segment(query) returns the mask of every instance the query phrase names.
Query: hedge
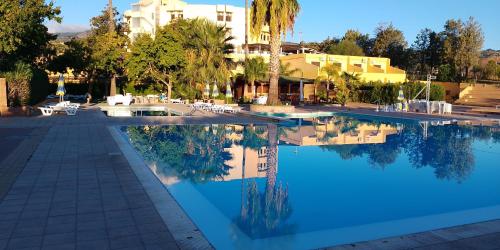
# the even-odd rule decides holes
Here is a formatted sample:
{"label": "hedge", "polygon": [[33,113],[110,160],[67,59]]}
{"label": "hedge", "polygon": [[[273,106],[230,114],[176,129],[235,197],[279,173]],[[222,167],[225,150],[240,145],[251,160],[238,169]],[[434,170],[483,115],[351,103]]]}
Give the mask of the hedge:
{"label": "hedge", "polygon": [[[363,83],[358,86],[357,91],[353,91],[351,98],[355,101],[377,104],[393,104],[398,102],[399,90],[402,85],[403,92],[406,99],[413,99],[418,93],[421,90],[426,86],[422,83],[407,83],[403,84],[389,83],[380,83],[376,82],[374,83]],[[439,85],[431,84],[430,99],[432,101],[441,101],[445,99],[445,89]],[[415,98],[418,99],[425,99],[425,90]]]}

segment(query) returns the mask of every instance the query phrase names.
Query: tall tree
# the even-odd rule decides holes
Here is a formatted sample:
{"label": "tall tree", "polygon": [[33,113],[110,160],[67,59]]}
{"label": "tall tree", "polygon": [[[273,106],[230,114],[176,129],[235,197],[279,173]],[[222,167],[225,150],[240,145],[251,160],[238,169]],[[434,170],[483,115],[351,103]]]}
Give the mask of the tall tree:
{"label": "tall tree", "polygon": [[412,48],[414,51],[417,58],[418,65],[417,63],[416,67],[418,71],[419,70],[421,74],[425,74],[429,71],[428,64],[430,48],[431,40],[430,42],[431,37],[430,37],[432,32],[430,29],[426,28],[426,29],[421,30],[417,35],[416,39],[412,46]]}
{"label": "tall tree", "polygon": [[[109,29],[109,34],[114,34],[115,32],[114,12],[112,0],[109,0],[108,3],[108,9],[109,23],[108,21]],[[115,96],[116,94],[116,75],[113,71],[111,74],[110,91],[110,96]]]}
{"label": "tall tree", "polygon": [[363,34],[359,31],[350,29],[351,30],[347,30],[342,39],[344,41],[349,41],[353,42],[362,49],[362,53],[366,55],[370,55],[373,45],[373,40],[371,39],[370,38],[368,34]]}
{"label": "tall tree", "polygon": [[[86,38],[87,46],[92,48],[92,62],[90,70],[96,75],[90,77],[97,77],[109,79],[109,82],[105,84],[105,95],[116,95],[116,81],[118,76],[124,72],[124,61],[126,53],[125,47],[128,45],[128,38],[125,34],[127,26],[119,22],[116,18],[119,14],[116,9],[112,7],[112,2],[110,1],[104,10],[102,10],[100,15],[90,19],[91,28],[90,35]],[[89,87],[89,92],[92,92],[93,85],[91,80]]]}
{"label": "tall tree", "polygon": [[404,67],[406,62],[407,56],[405,52],[407,45],[403,32],[397,29],[391,24],[387,25],[382,24],[377,27],[375,31],[376,35],[373,48],[373,55],[378,56],[389,57],[394,65],[401,67]]}
{"label": "tall tree", "polygon": [[[93,67],[98,71],[100,75],[105,77],[108,79],[115,79],[116,76],[123,73],[124,63],[125,56],[126,52],[125,46],[127,45],[127,41],[126,37],[120,35],[115,32],[113,33],[106,33],[106,34],[97,36],[92,48],[93,50],[92,57]],[[116,82],[112,80],[110,85],[105,84],[106,93],[112,95],[113,84],[116,84]],[[107,90],[107,86],[111,86],[111,89]]]}
{"label": "tall tree", "polygon": [[497,72],[499,72],[500,68],[494,60],[490,60],[484,68],[484,77],[487,79],[494,79],[496,76],[497,78]]}
{"label": "tall tree", "polygon": [[48,29],[44,23],[49,20],[60,22],[61,20],[59,7],[55,7],[53,2],[46,3],[44,0],[1,0],[0,5],[0,71],[5,70],[9,70],[15,64],[14,62],[20,60],[31,64],[35,63],[36,59],[46,52],[49,41],[53,40],[57,37],[48,33]]}
{"label": "tall tree", "polygon": [[248,0],[245,0],[245,43],[244,47],[245,53],[245,63],[247,62],[249,53],[248,41],[249,35],[248,37],[249,29],[249,22],[248,24],[249,18],[248,11],[249,7]]}
{"label": "tall tree", "polygon": [[132,81],[139,82],[143,80],[151,80],[165,85],[168,88],[167,97],[170,101],[172,94],[172,86],[176,83],[180,73],[185,64],[186,59],[185,51],[178,37],[174,35],[176,33],[172,30],[172,26],[166,26],[158,29],[153,40],[147,35],[140,36],[136,40],[131,48],[131,53],[127,62],[127,70]]}
{"label": "tall tree", "polygon": [[254,37],[260,36],[264,25],[269,25],[270,35],[270,61],[269,66],[270,70],[270,82],[269,97],[268,101],[272,106],[280,103],[278,94],[279,88],[278,84],[279,80],[281,40],[282,35],[286,36],[287,32],[293,29],[296,18],[300,10],[300,6],[297,0],[253,0],[251,8],[251,32]]}
{"label": "tall tree", "polygon": [[362,48],[357,45],[355,41],[347,40],[342,40],[337,44],[333,45],[328,48],[326,52],[329,54],[340,55],[359,56],[363,56],[365,55]]}
{"label": "tall tree", "polygon": [[480,26],[474,18],[470,17],[466,23],[461,20],[456,20],[452,19],[447,21],[445,25],[445,29],[443,32],[444,39],[443,50],[445,61],[453,67],[458,74],[455,79],[459,81],[466,79],[471,68],[478,63],[479,54],[484,42],[484,36]]}

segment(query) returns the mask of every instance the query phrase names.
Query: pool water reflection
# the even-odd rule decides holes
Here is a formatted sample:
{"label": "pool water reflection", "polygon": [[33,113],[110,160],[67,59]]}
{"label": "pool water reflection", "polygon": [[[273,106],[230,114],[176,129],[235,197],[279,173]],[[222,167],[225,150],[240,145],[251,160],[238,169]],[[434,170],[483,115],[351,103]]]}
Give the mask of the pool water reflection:
{"label": "pool water reflection", "polygon": [[295,248],[299,249],[320,247],[409,233],[489,219],[500,218],[500,128],[451,125],[432,126],[426,123],[395,121],[387,122],[347,116],[330,117],[299,120],[295,126],[265,125],[199,125],[123,127],[133,146],[212,244],[219,249]]}

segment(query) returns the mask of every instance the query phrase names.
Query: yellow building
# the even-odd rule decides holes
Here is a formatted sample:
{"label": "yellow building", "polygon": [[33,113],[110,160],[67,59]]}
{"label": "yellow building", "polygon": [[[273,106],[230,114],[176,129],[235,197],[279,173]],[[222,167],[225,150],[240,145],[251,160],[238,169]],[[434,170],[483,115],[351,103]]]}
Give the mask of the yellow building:
{"label": "yellow building", "polygon": [[366,124],[360,124],[353,130],[349,132],[342,132],[342,127],[336,125],[332,120],[321,125],[307,126],[299,126],[295,131],[287,131],[285,136],[281,136],[280,140],[285,142],[287,144],[301,146],[337,145],[347,145],[370,144],[384,144],[388,135],[396,134],[398,132],[397,128],[387,125],[382,125],[378,126]]}
{"label": "yellow building", "polygon": [[301,70],[293,75],[293,77],[310,79],[315,79],[321,75],[326,76],[321,69],[325,66],[331,64],[335,65],[343,72],[351,73],[357,74],[361,81],[368,82],[399,83],[406,81],[406,71],[391,66],[389,58],[357,56],[332,55],[326,54],[294,54],[292,55],[282,56],[281,61],[285,64],[289,63],[291,69],[295,68]]}
{"label": "yellow building", "polygon": [[[354,74],[363,82],[401,83],[406,81],[406,72],[390,65],[390,58],[355,56],[335,55],[311,53],[303,53],[299,50],[295,50],[289,45],[289,52],[281,55],[281,60],[284,65],[288,65],[288,70],[298,69],[289,77],[280,82],[280,98],[284,100],[295,101],[299,99],[300,88],[299,83],[301,79],[303,82],[302,89],[305,101],[309,101],[314,99],[314,81],[322,76],[326,78],[326,74],[321,69],[327,65],[336,65],[339,70],[339,74],[345,73]],[[247,99],[251,99],[252,91],[248,85],[240,85],[235,88],[235,97],[240,98],[244,96]],[[268,83],[262,82],[255,85],[257,95],[267,95],[268,91]],[[265,62],[269,62],[269,54],[264,50],[259,53],[251,53],[249,57],[262,57]],[[240,54],[232,54],[228,56],[234,61],[244,61],[244,56]],[[235,69],[234,74],[239,74],[243,73],[243,66],[241,65]],[[325,90],[324,84],[317,87],[317,91]]]}

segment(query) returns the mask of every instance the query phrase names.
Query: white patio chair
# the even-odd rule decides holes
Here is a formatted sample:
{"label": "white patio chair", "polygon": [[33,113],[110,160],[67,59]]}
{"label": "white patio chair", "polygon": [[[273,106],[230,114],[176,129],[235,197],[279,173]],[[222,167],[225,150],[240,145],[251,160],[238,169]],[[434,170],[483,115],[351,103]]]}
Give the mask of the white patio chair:
{"label": "white patio chair", "polygon": [[176,104],[183,104],[186,102],[182,101],[179,97],[178,99],[171,99],[171,103]]}
{"label": "white patio chair", "polygon": [[43,116],[50,116],[52,115],[54,110],[52,108],[46,107],[40,107],[37,109],[40,109],[42,113]]}
{"label": "white patio chair", "polygon": [[67,115],[70,116],[75,116],[78,109],[73,107],[68,107],[64,109]]}

